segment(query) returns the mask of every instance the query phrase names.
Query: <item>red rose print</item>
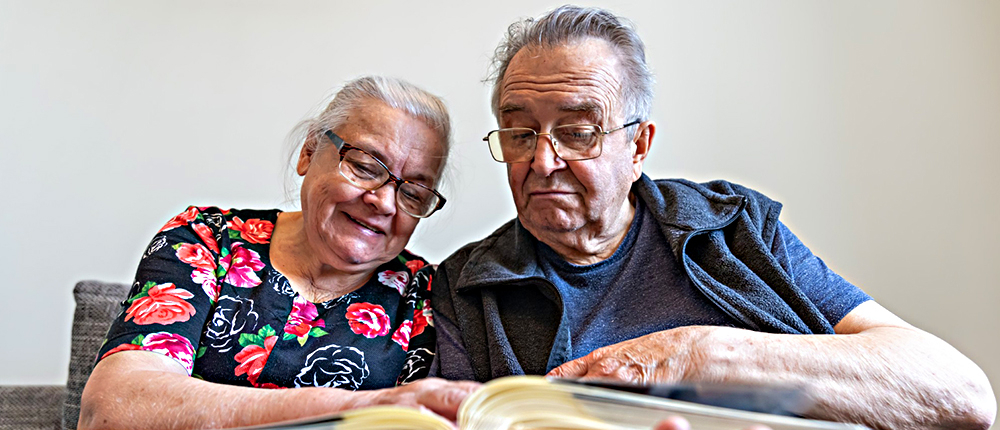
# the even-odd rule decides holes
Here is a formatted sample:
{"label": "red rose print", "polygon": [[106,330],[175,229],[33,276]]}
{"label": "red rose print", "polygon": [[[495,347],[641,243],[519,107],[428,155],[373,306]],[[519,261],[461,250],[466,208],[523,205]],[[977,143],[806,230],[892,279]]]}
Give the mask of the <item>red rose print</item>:
{"label": "red rose print", "polygon": [[215,272],[216,268],[216,264],[206,245],[182,243],[177,246],[176,255],[179,259],[195,268],[191,274],[191,278],[194,283],[202,285],[203,289],[212,302],[217,301],[219,294],[219,287]]}
{"label": "red rose print", "polygon": [[257,379],[260,375],[274,346],[277,341],[277,336],[270,336],[263,339],[264,347],[254,344],[248,345],[235,355],[235,359],[241,363],[235,369],[235,376],[247,374],[247,379],[252,385],[256,385]]}
{"label": "red rose print", "polygon": [[300,344],[304,344],[311,330],[315,327],[325,327],[325,321],[318,318],[318,312],[316,306],[311,302],[300,296],[296,296],[293,302],[293,308],[284,327],[284,332],[293,335],[299,339]]}
{"label": "red rose print", "polygon": [[369,303],[355,303],[348,306],[346,316],[349,322],[349,326],[354,333],[363,335],[368,338],[372,338],[384,335],[388,333],[390,326],[390,320],[382,306]]}
{"label": "red rose print", "polygon": [[194,224],[193,228],[199,237],[205,244],[208,248],[210,250],[217,254],[219,250],[217,242],[213,234],[209,228],[204,224]]}
{"label": "red rose print", "polygon": [[248,248],[244,248],[240,242],[233,242],[231,252],[220,260],[220,265],[227,271],[224,281],[237,287],[246,288],[251,288],[261,284],[261,281],[255,272],[264,268],[264,262],[263,264],[258,253]]}
{"label": "red rose print", "polygon": [[184,212],[174,217],[165,224],[160,230],[160,232],[166,231],[186,224],[196,219],[198,212],[197,208],[193,207],[190,207]]}
{"label": "red rose print", "polygon": [[194,356],[194,347],[187,338],[177,334],[165,332],[159,332],[150,334],[145,336],[142,342],[141,350],[159,353],[165,355],[178,361],[186,370],[189,376],[193,370]]}
{"label": "red rose print", "polygon": [[173,283],[165,283],[151,287],[147,292],[148,295],[135,299],[127,310],[125,321],[133,319],[135,324],[143,325],[156,324],[168,324],[186,321],[195,314],[195,308],[184,299],[194,298],[193,294],[183,289],[175,288]]}
{"label": "red rose print", "polygon": [[408,348],[408,346],[411,336],[411,332],[413,324],[411,320],[405,320],[397,330],[392,336],[392,340],[396,343],[400,345],[405,352]]}
{"label": "red rose print", "polygon": [[409,275],[406,271],[396,272],[389,270],[378,273],[378,280],[385,285],[398,291],[400,295],[404,294],[405,287],[409,279]]}
{"label": "red rose print", "polygon": [[102,355],[100,359],[103,359],[115,353],[123,351],[132,350],[137,350],[141,349],[141,345],[132,344],[127,342],[126,344],[122,344],[110,350],[103,355]]}
{"label": "red rose print", "polygon": [[229,228],[240,232],[240,236],[245,240],[251,243],[260,244],[268,243],[274,228],[273,224],[269,221],[257,219],[250,219],[244,222],[238,217],[233,217],[235,218],[227,223]]}
{"label": "red rose print", "polygon": [[265,383],[261,384],[253,384],[253,386],[257,388],[268,389],[286,389],[289,387],[285,387],[279,386],[273,383]]}
{"label": "red rose print", "polygon": [[191,278],[194,283],[202,285],[203,290],[213,303],[218,300],[220,292],[220,287],[214,271],[203,268],[198,268],[191,272]]}
{"label": "red rose print", "polygon": [[216,264],[212,255],[207,247],[201,244],[195,244],[181,243],[177,248],[176,255],[180,260],[196,268],[201,268],[208,269],[212,271],[216,270]]}
{"label": "red rose print", "polygon": [[425,316],[422,309],[414,309],[413,325],[412,329],[411,336],[416,336],[422,333],[428,324],[428,320]]}
{"label": "red rose print", "polygon": [[420,269],[426,265],[423,260],[413,259],[415,260],[410,260],[405,263],[406,267],[413,273],[417,272]]}

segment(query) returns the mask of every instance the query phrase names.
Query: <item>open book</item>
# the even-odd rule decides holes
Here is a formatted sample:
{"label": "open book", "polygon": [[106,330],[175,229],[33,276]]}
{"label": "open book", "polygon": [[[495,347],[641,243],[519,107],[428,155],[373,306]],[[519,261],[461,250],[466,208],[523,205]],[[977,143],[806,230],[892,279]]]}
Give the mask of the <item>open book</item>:
{"label": "open book", "polygon": [[[634,392],[639,391],[684,398],[695,394],[689,386],[678,389],[668,386],[639,387],[621,385],[595,386],[590,383],[562,380],[551,380],[536,376],[513,376],[491,381],[464,401],[458,413],[458,427],[463,430],[529,430],[587,430],[650,429],[659,421],[669,416],[678,415],[685,417],[695,430],[742,430],[751,424],[764,424],[775,430],[818,429],[841,430],[862,430],[865,426],[804,419],[772,413],[763,413],[702,404]],[[300,429],[373,430],[384,429],[451,430],[453,425],[438,416],[403,407],[372,407],[345,412],[334,416],[301,420],[253,428],[266,429]],[[784,409],[801,407],[780,389],[770,396],[768,389],[753,390],[748,387],[736,387],[728,394],[720,387],[713,387],[707,398],[717,404],[735,401],[740,407],[778,409],[773,412],[795,413]]]}

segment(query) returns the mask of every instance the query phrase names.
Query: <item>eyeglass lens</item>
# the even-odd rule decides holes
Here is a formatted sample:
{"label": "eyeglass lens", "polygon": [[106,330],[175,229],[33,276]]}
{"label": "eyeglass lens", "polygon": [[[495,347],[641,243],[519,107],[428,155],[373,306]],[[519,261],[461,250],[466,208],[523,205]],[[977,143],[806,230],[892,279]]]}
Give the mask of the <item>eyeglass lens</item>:
{"label": "eyeglass lens", "polygon": [[[345,153],[340,163],[340,171],[343,176],[354,185],[367,190],[375,190],[389,182],[391,178],[388,170],[374,158],[361,150],[351,149]],[[427,217],[436,210],[439,202],[438,196],[429,189],[407,182],[398,182],[395,196],[397,206],[408,214],[419,217]]]}
{"label": "eyeglass lens", "polygon": [[[585,124],[581,125],[565,125],[552,128],[549,135],[557,155],[564,160],[568,161],[589,159],[598,157],[601,152],[600,142],[602,134],[601,129],[597,125]],[[506,162],[513,162],[528,161],[533,157],[539,137],[538,133],[531,129],[525,128],[512,128],[492,131],[488,139],[491,153],[497,161]]]}

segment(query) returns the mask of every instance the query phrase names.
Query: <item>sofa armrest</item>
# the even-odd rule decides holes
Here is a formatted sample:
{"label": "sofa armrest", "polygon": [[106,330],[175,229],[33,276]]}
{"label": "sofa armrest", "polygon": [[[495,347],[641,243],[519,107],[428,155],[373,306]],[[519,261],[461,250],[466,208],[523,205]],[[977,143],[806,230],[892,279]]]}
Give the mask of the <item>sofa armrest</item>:
{"label": "sofa armrest", "polygon": [[125,300],[129,289],[129,285],[96,281],[81,281],[74,287],[75,308],[72,331],[72,344],[68,378],[66,386],[67,392],[62,412],[63,416],[62,428],[69,430],[76,428],[80,412],[80,403],[82,392],[93,368],[96,356],[107,333],[109,326],[122,309],[122,301]]}
{"label": "sofa armrest", "polygon": [[57,386],[43,385],[41,386],[0,386],[0,429],[43,429],[47,430],[60,429],[62,420],[62,409],[66,394],[65,386]]}

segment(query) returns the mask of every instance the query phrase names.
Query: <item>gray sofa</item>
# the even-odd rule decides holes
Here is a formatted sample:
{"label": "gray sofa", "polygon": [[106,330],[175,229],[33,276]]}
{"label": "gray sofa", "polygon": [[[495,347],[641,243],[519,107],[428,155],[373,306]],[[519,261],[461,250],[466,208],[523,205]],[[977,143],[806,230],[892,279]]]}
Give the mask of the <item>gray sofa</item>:
{"label": "gray sofa", "polygon": [[75,429],[80,411],[80,396],[93,367],[94,361],[112,320],[119,314],[121,304],[128,292],[128,285],[95,281],[80,281],[74,288],[73,292],[76,305],[73,319],[68,379],[65,386],[0,386],[0,430],[15,429]]}

